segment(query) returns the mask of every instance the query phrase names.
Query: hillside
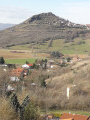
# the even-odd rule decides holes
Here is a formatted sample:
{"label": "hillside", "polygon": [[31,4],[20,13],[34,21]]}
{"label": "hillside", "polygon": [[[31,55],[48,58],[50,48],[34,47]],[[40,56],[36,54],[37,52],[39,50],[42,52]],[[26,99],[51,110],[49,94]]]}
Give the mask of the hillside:
{"label": "hillside", "polygon": [[[58,69],[55,71],[51,71],[54,73],[52,73],[54,77],[51,78],[46,80],[48,88],[48,92],[49,91],[47,96],[50,101],[50,102],[47,104],[51,104],[50,103],[51,102],[55,110],[55,106],[57,108],[74,109],[78,109],[78,110],[82,109],[85,110],[89,109],[89,104],[88,104],[90,100],[90,83],[89,85],[90,79],[90,58],[86,60],[85,60],[75,63],[72,65],[68,67],[64,70],[64,72],[59,69],[58,71]],[[71,89],[70,90],[69,98],[68,100],[67,93],[67,87]],[[53,98],[53,100],[50,99]],[[58,75],[55,75],[56,74]]]}
{"label": "hillside", "polygon": [[0,31],[0,47],[7,47],[26,44],[32,43],[39,44],[45,43],[47,41],[59,39],[64,39],[66,43],[67,42],[73,41],[73,39],[77,37],[86,32],[86,30],[85,26],[73,23],[69,21],[62,18],[58,17],[52,13],[44,13],[36,15],[35,15],[22,23],[11,28],[7,29],[3,31]]}

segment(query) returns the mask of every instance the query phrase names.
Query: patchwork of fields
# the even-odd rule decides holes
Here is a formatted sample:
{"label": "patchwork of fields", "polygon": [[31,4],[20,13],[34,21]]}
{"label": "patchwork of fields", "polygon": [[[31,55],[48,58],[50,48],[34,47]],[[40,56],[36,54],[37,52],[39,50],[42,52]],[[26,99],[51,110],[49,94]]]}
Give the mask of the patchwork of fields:
{"label": "patchwork of fields", "polygon": [[88,39],[88,38],[83,40],[82,38],[78,38],[74,39],[74,42],[72,42],[64,43],[64,39],[60,39],[54,40],[53,41],[50,47],[49,48],[50,41],[44,42],[46,43],[38,44],[33,43],[35,44],[32,43],[30,44],[21,45],[10,47],[10,49],[14,49],[18,50],[16,49],[23,50],[21,49],[34,51],[38,53],[39,52],[45,52],[58,51],[64,54],[89,54],[90,52],[90,46],[89,42],[90,44],[90,39]]}
{"label": "patchwork of fields", "polygon": [[43,59],[48,57],[49,55],[50,54],[42,53],[35,53],[37,52],[31,53],[31,51],[25,50],[14,50],[4,49],[0,49],[0,56],[4,57],[6,63],[15,64],[25,64],[27,60],[29,63],[34,63],[36,59]]}

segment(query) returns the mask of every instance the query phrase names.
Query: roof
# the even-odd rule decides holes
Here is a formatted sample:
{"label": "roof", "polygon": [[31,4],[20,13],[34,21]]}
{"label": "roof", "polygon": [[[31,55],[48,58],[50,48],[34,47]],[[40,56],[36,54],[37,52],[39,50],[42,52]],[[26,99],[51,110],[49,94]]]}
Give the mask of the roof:
{"label": "roof", "polygon": [[24,68],[28,68],[34,65],[32,64],[25,64],[21,66]]}
{"label": "roof", "polygon": [[48,60],[48,62],[50,62],[54,63],[54,60]]}
{"label": "roof", "polygon": [[67,119],[59,119],[62,120],[73,120],[73,118],[69,118]]}
{"label": "roof", "polygon": [[22,65],[23,68],[29,68],[29,65],[27,64]]}
{"label": "roof", "polygon": [[15,68],[17,69],[13,69],[10,73],[11,76],[20,76],[24,69],[25,68]]}
{"label": "roof", "polygon": [[62,119],[69,119],[73,118],[75,120],[90,120],[90,117],[89,116],[81,115],[72,114],[68,113],[63,113],[65,114],[61,114],[63,115],[59,118]]}
{"label": "roof", "polygon": [[33,66],[33,64],[26,64],[29,66]]}

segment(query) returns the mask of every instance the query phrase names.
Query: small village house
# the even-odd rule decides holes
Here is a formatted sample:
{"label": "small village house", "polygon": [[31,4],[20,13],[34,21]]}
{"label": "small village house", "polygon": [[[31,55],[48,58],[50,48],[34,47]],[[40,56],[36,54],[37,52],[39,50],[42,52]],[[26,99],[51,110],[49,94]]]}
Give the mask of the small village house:
{"label": "small village house", "polygon": [[82,115],[74,114],[68,113],[64,113],[59,116],[61,117],[56,117],[53,115],[46,115],[45,118],[47,120],[90,120],[90,116]]}
{"label": "small village house", "polygon": [[47,64],[47,68],[53,68],[53,64],[55,63],[54,60],[48,60]]}
{"label": "small village house", "polygon": [[10,80],[13,81],[18,81],[23,79],[24,75],[24,68],[15,68],[17,69],[13,69],[10,73]]}
{"label": "small village house", "polygon": [[73,114],[69,113],[65,113],[61,115],[60,120],[90,120],[90,116],[83,115]]}
{"label": "small village house", "polygon": [[15,89],[16,88],[10,85],[7,86],[7,91],[14,91]]}
{"label": "small village house", "polygon": [[33,68],[33,64],[26,64],[22,65],[22,68],[31,69]]}
{"label": "small village house", "polygon": [[73,63],[77,62],[81,60],[78,56],[74,57],[73,57],[71,61],[71,63]]}

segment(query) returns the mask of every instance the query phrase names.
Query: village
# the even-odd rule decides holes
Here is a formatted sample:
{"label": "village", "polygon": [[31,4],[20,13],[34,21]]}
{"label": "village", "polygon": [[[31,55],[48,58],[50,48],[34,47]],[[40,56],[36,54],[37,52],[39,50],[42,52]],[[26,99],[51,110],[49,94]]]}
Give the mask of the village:
{"label": "village", "polygon": [[[81,64],[81,65],[79,66],[87,65],[86,61],[86,58],[81,58],[76,55],[77,56],[71,57],[67,57],[63,55],[58,58],[53,57],[46,59],[37,59],[36,58],[35,63],[29,63],[27,60],[25,64],[0,64],[0,69],[2,72],[2,74],[1,74],[3,77],[0,76],[2,78],[3,82],[3,84],[1,84],[0,91],[0,96],[3,96],[4,95],[9,97],[12,93],[22,93],[22,91],[28,91],[33,92],[33,96],[34,94],[38,97],[36,97],[37,104],[41,104],[40,98],[41,94],[47,99],[48,94],[47,93],[50,88],[51,90],[51,86],[50,83],[54,78],[67,73],[69,74],[70,71],[72,71],[74,75],[76,70],[77,69],[80,67],[75,68],[74,66],[78,64]],[[43,115],[42,118],[48,120],[89,120],[90,118],[89,116],[74,114],[70,113],[72,112],[66,113],[55,114],[50,114],[48,111],[47,114]],[[73,90],[74,86],[75,88],[79,85],[76,85],[75,83],[71,83],[67,86],[65,94],[67,100],[68,100],[72,99],[71,90]],[[44,106],[40,105],[43,110],[43,107],[47,108],[47,112],[48,110],[47,104],[46,102]],[[42,98],[41,98],[42,100],[44,99]],[[84,63],[82,64],[80,63]]]}
{"label": "village", "polygon": [[[15,91],[17,88],[17,84],[15,86],[15,83],[21,82],[20,81],[23,83],[22,88],[22,90],[25,86],[24,84],[26,79],[29,77],[30,77],[31,74],[34,73],[35,70],[40,71],[38,70],[42,70],[44,71],[49,75],[50,70],[51,72],[57,70],[57,68],[63,69],[61,68],[64,67],[65,67],[71,64],[73,64],[77,62],[83,60],[81,59],[77,56],[73,57],[68,57],[66,58],[63,56],[58,59],[48,59],[42,60],[44,59],[40,60],[36,59],[35,63],[28,63],[28,61],[26,61],[26,64],[18,65],[20,64],[0,64],[0,68],[6,73],[3,73],[7,75],[7,72],[10,72],[8,73],[9,81],[12,83],[7,85],[6,86],[5,91]],[[37,84],[32,82],[31,85],[34,86]],[[14,86],[13,84],[14,83]]]}

